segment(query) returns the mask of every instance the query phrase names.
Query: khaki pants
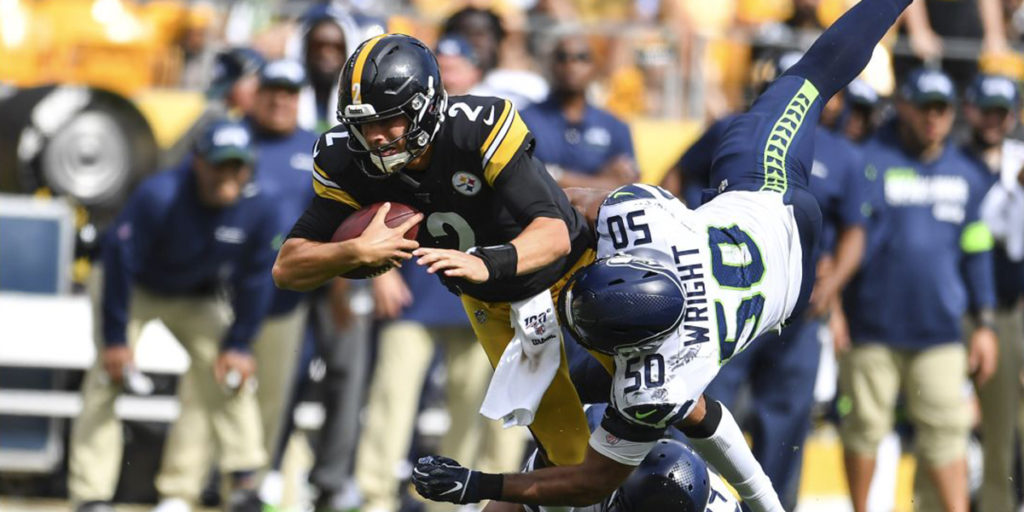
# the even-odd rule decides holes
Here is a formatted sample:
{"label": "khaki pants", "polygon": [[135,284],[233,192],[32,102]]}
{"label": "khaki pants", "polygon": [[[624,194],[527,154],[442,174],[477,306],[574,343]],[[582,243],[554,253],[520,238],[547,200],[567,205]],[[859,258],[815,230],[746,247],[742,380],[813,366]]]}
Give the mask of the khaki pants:
{"label": "khaki pants", "polygon": [[[285,411],[293,386],[295,369],[300,351],[308,312],[308,304],[302,303],[292,311],[267,318],[263,323],[252,345],[252,351],[257,367],[257,381],[256,398],[258,405],[263,436],[263,446],[268,465],[277,448],[284,424]],[[209,449],[211,437],[207,412],[202,406],[199,392],[190,372],[183,378],[179,387],[179,400],[181,404],[181,413],[165,444],[160,470],[156,479],[156,487],[161,496],[181,498],[190,501],[197,501],[202,490],[207,469],[212,459]]]}
{"label": "khaki pants", "polygon": [[1024,315],[1020,307],[998,309],[996,319],[996,333],[999,339],[999,354],[996,372],[988,382],[978,390],[982,417],[980,431],[983,443],[984,465],[984,477],[980,494],[980,509],[987,512],[1007,512],[1016,511],[1016,496],[1013,490],[1014,463],[1015,453],[1013,449],[1018,423],[1017,411],[1022,397],[1020,375],[1022,368],[1022,343],[1024,339]]}
{"label": "khaki pants", "polygon": [[[422,386],[437,343],[442,343],[447,365],[447,399],[451,424],[441,443],[440,453],[473,468],[489,472],[515,472],[518,468],[524,452],[524,432],[518,429],[503,429],[498,422],[489,420],[477,414],[492,372],[482,349],[477,346],[475,335],[470,328],[428,328],[416,322],[397,321],[380,330],[377,359],[365,412],[366,419],[356,456],[355,478],[365,501],[363,511],[395,511],[399,509],[396,470],[408,453]],[[454,510],[456,506],[429,501],[427,510]]]}
{"label": "khaki pants", "polygon": [[[151,320],[160,319],[190,355],[191,364],[185,379],[194,383],[199,402],[209,419],[207,424],[214,434],[222,471],[254,470],[264,464],[266,457],[262,449],[256,401],[252,393],[245,391],[235,394],[227,394],[214,377],[213,366],[218,355],[221,339],[231,321],[230,305],[214,298],[182,297],[171,298],[154,295],[136,287],[132,294],[127,336],[129,345],[134,347],[143,325]],[[100,318],[100,271],[95,271],[92,286],[94,321],[94,338],[97,348],[96,360],[85,376],[82,387],[83,410],[73,423],[70,444],[68,485],[71,498],[75,502],[112,499],[119,476],[123,447],[121,425],[114,412],[114,402],[120,391],[119,386],[110,382],[102,365],[103,340]]]}
{"label": "khaki pants", "polygon": [[[938,467],[965,457],[970,424],[969,398],[964,388],[967,373],[966,348],[960,343],[943,344],[919,351],[899,350],[881,344],[858,343],[840,359],[840,393],[851,400],[852,408],[841,420],[841,435],[845,449],[864,456],[875,457],[880,440],[892,430],[897,397],[901,389],[906,400],[908,416],[915,428],[918,463],[927,467]],[[929,502],[936,497],[929,479],[926,486],[914,486],[925,490],[921,498]],[[918,510],[939,510],[919,503]]]}

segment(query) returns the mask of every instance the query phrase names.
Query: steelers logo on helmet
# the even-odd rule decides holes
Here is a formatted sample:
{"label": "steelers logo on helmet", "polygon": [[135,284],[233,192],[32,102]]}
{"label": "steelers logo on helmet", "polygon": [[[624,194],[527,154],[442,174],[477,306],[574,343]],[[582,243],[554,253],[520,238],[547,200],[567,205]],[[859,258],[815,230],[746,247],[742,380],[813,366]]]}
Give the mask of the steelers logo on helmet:
{"label": "steelers logo on helmet", "polygon": [[669,268],[655,260],[620,253],[596,261],[576,273],[565,286],[559,298],[559,309],[562,325],[566,326],[580,344],[592,350],[611,355],[655,348],[680,325],[685,311],[685,297],[681,283]]}
{"label": "steelers logo on helmet", "polygon": [[[339,86],[338,119],[349,131],[348,147],[361,158],[356,159],[363,172],[372,177],[383,178],[403,169],[425,151],[439,131],[443,123],[447,104],[447,95],[443,88],[435,56],[423,43],[412,37],[400,34],[383,34],[364,41],[346,62]],[[363,129],[367,124],[389,120],[403,115],[409,122],[403,134],[381,144],[366,140]]]}

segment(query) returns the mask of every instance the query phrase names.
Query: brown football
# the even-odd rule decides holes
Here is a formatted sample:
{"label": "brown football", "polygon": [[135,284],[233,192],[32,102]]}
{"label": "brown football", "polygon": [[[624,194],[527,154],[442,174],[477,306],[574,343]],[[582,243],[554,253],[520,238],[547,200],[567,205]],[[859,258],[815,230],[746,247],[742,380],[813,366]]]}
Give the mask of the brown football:
{"label": "brown football", "polygon": [[[340,224],[333,235],[331,241],[336,242],[349,240],[360,236],[369,224],[378,210],[385,203],[381,202],[369,205],[353,213]],[[401,203],[391,202],[391,207],[386,216],[385,223],[388,227],[393,228],[399,226],[409,218],[419,213],[416,209]],[[391,265],[378,266],[380,267],[363,266],[357,267],[340,276],[351,279],[364,279],[379,275],[390,269]],[[415,240],[418,233],[418,224],[405,233],[405,239]]]}

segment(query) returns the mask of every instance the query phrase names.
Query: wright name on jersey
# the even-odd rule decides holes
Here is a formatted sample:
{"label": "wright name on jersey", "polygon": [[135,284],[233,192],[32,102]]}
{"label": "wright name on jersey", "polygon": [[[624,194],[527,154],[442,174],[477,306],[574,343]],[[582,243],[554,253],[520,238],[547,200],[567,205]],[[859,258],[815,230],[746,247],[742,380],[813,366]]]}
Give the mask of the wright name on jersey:
{"label": "wright name on jersey", "polygon": [[675,270],[685,293],[685,314],[676,332],[663,340],[617,354],[609,407],[602,426],[614,420],[616,432],[628,432],[632,435],[621,439],[600,427],[591,438],[591,445],[599,452],[622,463],[637,465],[666,428],[686,417],[722,365],[767,330],[779,328],[795,309],[801,285],[802,257],[800,239],[792,207],[784,204],[781,194],[765,191],[728,191],[693,211],[665,190],[651,185],[627,185],[612,192],[601,205],[596,223],[598,258],[624,253],[660,261]]}

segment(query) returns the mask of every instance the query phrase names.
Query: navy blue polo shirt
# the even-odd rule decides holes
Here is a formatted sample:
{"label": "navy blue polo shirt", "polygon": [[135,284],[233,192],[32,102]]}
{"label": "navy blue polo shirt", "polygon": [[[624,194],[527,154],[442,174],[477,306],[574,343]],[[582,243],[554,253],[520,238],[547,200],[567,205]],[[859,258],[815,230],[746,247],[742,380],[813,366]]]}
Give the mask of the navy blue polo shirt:
{"label": "navy blue polo shirt", "polygon": [[871,211],[867,196],[868,185],[863,172],[863,154],[861,149],[845,138],[819,125],[815,134],[815,151],[810,180],[810,190],[818,202],[823,216],[823,222],[819,248],[826,253],[834,252],[840,230],[854,226],[865,225]]}
{"label": "navy blue polo shirt", "polygon": [[592,175],[599,173],[606,164],[615,157],[624,156],[634,159],[635,155],[629,127],[610,113],[587,103],[582,120],[578,123],[571,123],[565,118],[555,97],[551,95],[544,101],[531,106],[521,112],[522,118],[536,139],[535,155],[544,163],[557,165],[571,171]]}
{"label": "navy blue polo shirt", "polygon": [[[316,141],[316,135],[306,130],[299,129],[288,135],[283,136],[260,130],[250,119],[249,123],[254,137],[253,143],[258,152],[254,178],[256,184],[273,187],[278,193],[278,202],[273,211],[279,217],[278,222],[285,225],[292,226],[307,208],[315,194],[310,184],[312,178],[313,162],[311,150]],[[279,289],[275,289],[269,315],[279,315],[291,311],[306,297],[305,293]]]}
{"label": "navy blue polo shirt", "polygon": [[961,336],[961,321],[968,308],[994,307],[995,301],[992,256],[992,236],[979,217],[979,205],[988,189],[986,171],[954,144],[947,143],[941,155],[933,161],[925,163],[902,149],[897,122],[893,121],[882,127],[865,145],[864,151],[867,176],[874,179],[870,193],[884,202],[884,209],[869,225],[869,250],[859,272],[844,292],[844,300],[852,338],[857,342],[879,342],[903,349],[919,349],[959,340]]}
{"label": "navy blue polo shirt", "polygon": [[198,196],[195,174],[189,158],[184,164],[147,178],[136,188],[104,239],[102,254],[104,273],[102,305],[102,331],[106,346],[123,345],[127,340],[126,329],[132,286],[137,285],[154,294],[174,297],[207,296],[224,289],[231,291],[235,319],[222,342],[223,347],[246,350],[268,310],[274,290],[271,269],[276,256],[275,239],[286,234],[290,227],[281,223],[276,212],[278,194],[272,188],[253,183],[247,185],[239,202],[224,208],[212,208],[202,205]]}

